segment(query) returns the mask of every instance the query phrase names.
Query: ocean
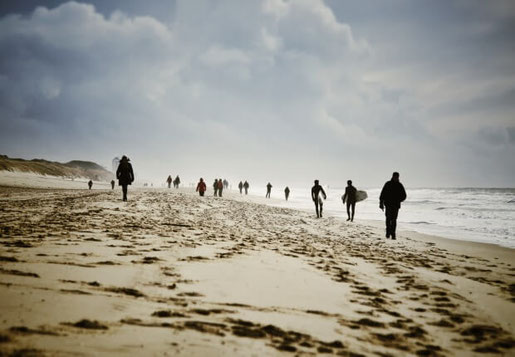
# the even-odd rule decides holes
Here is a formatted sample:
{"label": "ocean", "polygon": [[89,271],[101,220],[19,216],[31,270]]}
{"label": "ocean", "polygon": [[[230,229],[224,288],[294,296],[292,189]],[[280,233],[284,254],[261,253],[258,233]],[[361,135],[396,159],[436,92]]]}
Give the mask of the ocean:
{"label": "ocean", "polygon": [[[412,189],[406,187],[408,198],[402,205],[398,220],[398,230],[409,230],[448,238],[478,242],[491,243],[506,247],[515,248],[515,188],[426,188]],[[368,200],[357,203],[355,220],[384,220],[384,213],[378,208],[380,188],[357,188],[368,192]],[[347,219],[345,207],[342,203],[341,198],[345,188],[324,188],[328,196],[324,206],[325,213]],[[314,206],[310,198],[310,188],[291,188],[290,198],[288,202],[279,203],[281,207],[287,207],[314,210]],[[271,197],[284,199],[284,192],[274,189]]]}

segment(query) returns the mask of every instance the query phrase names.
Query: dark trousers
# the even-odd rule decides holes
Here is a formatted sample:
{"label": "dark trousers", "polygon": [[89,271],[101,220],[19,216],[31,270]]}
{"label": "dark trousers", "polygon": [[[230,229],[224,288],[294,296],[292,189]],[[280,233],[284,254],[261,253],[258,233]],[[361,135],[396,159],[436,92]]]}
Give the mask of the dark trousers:
{"label": "dark trousers", "polygon": [[315,207],[317,216],[317,218],[322,217],[323,205],[323,203],[319,202],[319,201],[318,197],[314,202],[315,203]]}
{"label": "dark trousers", "polygon": [[396,232],[396,222],[398,215],[399,208],[395,206],[386,206],[385,210],[386,222],[386,235],[388,236],[392,235],[392,238],[395,238]]}
{"label": "dark trousers", "polygon": [[270,198],[271,191],[267,191],[266,196],[266,198]]}
{"label": "dark trousers", "polygon": [[204,196],[204,191],[199,191],[199,195],[201,196]]}
{"label": "dark trousers", "polygon": [[346,205],[348,217],[351,221],[353,220],[355,212],[355,207],[356,203],[355,202],[351,202],[347,201]]}
{"label": "dark trousers", "polygon": [[214,188],[214,196],[217,196],[218,194],[218,188]]}
{"label": "dark trousers", "polygon": [[289,194],[290,193],[286,193],[285,196],[286,202],[288,200]]}
{"label": "dark trousers", "polygon": [[221,197],[222,197],[223,188],[219,188],[218,191],[218,196]]}
{"label": "dark trousers", "polygon": [[123,199],[123,201],[127,201],[127,195],[128,185],[122,185]]}
{"label": "dark trousers", "polygon": [[245,193],[247,196],[248,192],[248,188],[245,188]]}

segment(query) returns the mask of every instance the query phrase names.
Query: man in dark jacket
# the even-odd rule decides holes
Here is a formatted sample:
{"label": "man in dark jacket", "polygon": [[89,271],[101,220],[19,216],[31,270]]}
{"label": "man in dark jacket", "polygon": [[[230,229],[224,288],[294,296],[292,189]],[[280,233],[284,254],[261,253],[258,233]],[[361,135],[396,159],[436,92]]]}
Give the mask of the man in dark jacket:
{"label": "man in dark jacket", "polygon": [[244,184],[240,181],[238,185],[239,191],[241,195],[242,193],[243,185]]}
{"label": "man in dark jacket", "polygon": [[346,208],[348,217],[347,221],[351,221],[352,223],[354,216],[355,212],[356,198],[357,189],[352,185],[352,181],[348,180],[347,182],[348,186],[346,187],[345,192],[342,198],[343,203],[346,203]]}
{"label": "man in dark jacket", "polygon": [[249,194],[248,193],[248,190],[250,186],[248,182],[246,181],[245,181],[243,186],[245,191],[245,195]]}
{"label": "man in dark jacket", "polygon": [[115,181],[113,180],[111,180],[111,186],[113,190],[115,186]]}
{"label": "man in dark jacket", "polygon": [[120,161],[116,174],[120,186],[122,186],[123,197],[123,201],[127,201],[127,193],[128,185],[131,185],[134,180],[134,175],[131,163],[129,162],[130,160],[124,155]]}
{"label": "man in dark jacket", "polygon": [[396,239],[396,222],[401,204],[407,197],[404,187],[399,180],[399,172],[394,172],[391,180],[386,182],[384,185],[380,195],[380,209],[383,210],[386,206],[385,216],[386,214],[386,238]]}
{"label": "man in dark jacket", "polygon": [[267,189],[266,198],[270,198],[272,186],[270,182],[269,182],[266,187]]}

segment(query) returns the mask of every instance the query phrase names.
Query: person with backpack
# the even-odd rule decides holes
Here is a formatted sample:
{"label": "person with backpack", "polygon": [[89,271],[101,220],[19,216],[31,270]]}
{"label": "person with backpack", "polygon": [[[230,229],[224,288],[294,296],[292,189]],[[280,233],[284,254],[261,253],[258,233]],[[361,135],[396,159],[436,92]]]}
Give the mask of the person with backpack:
{"label": "person with backpack", "polygon": [[203,197],[205,192],[207,188],[205,183],[203,179],[204,178],[200,178],[200,179],[197,185],[196,192],[199,192],[199,195]]}

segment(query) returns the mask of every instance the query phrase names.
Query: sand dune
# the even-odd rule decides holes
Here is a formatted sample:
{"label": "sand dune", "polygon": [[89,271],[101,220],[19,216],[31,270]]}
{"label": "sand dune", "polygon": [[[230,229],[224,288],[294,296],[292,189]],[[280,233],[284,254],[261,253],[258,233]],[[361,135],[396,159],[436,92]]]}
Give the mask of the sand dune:
{"label": "sand dune", "polygon": [[3,187],[0,192],[0,351],[5,354],[23,352],[35,355],[97,354],[166,355],[257,355],[318,354],[398,356],[421,355],[425,356],[513,354],[515,327],[515,274],[513,250],[486,245],[451,241],[408,233],[401,234],[398,241],[385,240],[380,229],[368,224],[349,224],[333,217],[317,220],[311,213],[262,205],[249,196],[243,197],[227,192],[225,198],[199,197],[187,190],[135,189],[129,192],[129,203],[122,202],[119,191],[51,190]]}

